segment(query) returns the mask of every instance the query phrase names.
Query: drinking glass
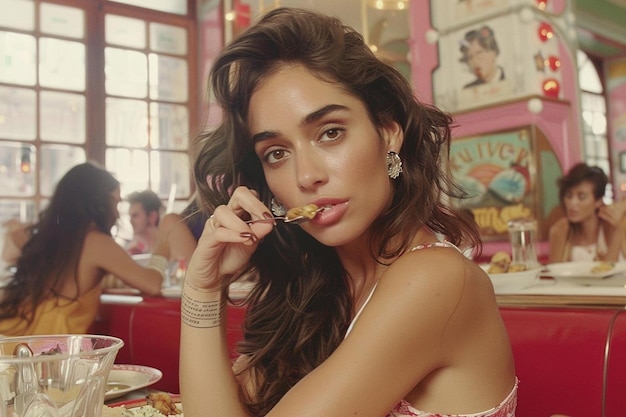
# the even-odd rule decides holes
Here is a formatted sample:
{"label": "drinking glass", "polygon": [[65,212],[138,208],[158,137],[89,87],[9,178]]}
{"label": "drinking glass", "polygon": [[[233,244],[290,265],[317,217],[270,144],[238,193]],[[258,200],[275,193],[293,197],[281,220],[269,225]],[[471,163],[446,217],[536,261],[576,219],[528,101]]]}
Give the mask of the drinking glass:
{"label": "drinking glass", "polygon": [[43,335],[39,336],[8,337],[0,339],[0,417],[99,417],[102,413],[108,376],[118,351],[124,344],[122,340],[115,337],[95,335]]}
{"label": "drinking glass", "polygon": [[537,222],[532,219],[520,219],[508,221],[508,227],[510,239],[512,256],[512,264],[519,264],[523,265],[528,269],[533,269],[539,267],[537,256]]}

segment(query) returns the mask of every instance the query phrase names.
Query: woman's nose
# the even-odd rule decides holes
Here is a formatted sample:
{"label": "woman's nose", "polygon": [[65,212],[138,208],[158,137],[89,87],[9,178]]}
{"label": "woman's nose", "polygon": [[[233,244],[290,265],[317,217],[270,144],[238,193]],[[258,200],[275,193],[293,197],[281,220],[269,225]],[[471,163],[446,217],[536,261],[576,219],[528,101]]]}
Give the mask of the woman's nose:
{"label": "woman's nose", "polygon": [[327,174],[326,165],[323,159],[310,150],[299,151],[296,157],[296,169],[298,185],[301,189],[313,189],[322,184],[326,183],[328,178]]}

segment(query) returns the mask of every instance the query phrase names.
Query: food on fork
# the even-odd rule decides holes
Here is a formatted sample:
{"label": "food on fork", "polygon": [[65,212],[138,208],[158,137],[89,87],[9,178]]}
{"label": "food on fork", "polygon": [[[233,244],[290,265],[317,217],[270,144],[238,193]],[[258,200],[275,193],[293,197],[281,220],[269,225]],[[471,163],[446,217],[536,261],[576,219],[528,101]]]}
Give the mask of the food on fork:
{"label": "food on fork", "polygon": [[308,204],[307,205],[299,207],[292,208],[286,213],[285,220],[290,221],[295,219],[304,217],[309,219],[313,219],[317,215],[319,208],[316,204]]}

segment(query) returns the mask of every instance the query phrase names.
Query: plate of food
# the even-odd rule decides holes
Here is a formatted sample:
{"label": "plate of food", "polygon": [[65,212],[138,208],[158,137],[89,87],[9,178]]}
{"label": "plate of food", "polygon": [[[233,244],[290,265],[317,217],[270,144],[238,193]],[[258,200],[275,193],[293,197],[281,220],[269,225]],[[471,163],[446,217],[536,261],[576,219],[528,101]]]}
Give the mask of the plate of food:
{"label": "plate of food", "polygon": [[[488,273],[489,277],[492,282],[494,289],[497,291],[505,289],[511,289],[515,288],[519,289],[524,288],[539,282],[539,277],[542,270],[541,268],[534,268],[532,269],[521,270],[510,272]],[[489,265],[483,265],[483,269],[487,270]]]}
{"label": "plate of food", "polygon": [[626,272],[626,263],[618,262],[612,262],[597,261],[593,262],[572,262],[552,263],[545,266],[541,273],[541,276],[559,279],[566,279],[571,278],[578,279],[582,278],[587,279],[603,279],[618,274]]}
{"label": "plate of food", "polygon": [[160,370],[146,366],[136,365],[114,364],[109,374],[107,384],[107,390],[105,393],[105,401],[118,398],[130,392],[147,387],[159,381],[163,375]]}
{"label": "plate of food", "polygon": [[523,265],[513,263],[510,256],[507,252],[499,251],[494,254],[491,259],[489,264],[480,265],[489,276],[496,292],[504,289],[523,288],[536,283],[542,270],[540,267],[534,268],[528,268]]}
{"label": "plate of food", "polygon": [[155,392],[147,394],[145,398],[127,401],[106,405],[104,407],[101,417],[162,417],[167,416],[184,417],[179,395],[173,395],[163,392]]}

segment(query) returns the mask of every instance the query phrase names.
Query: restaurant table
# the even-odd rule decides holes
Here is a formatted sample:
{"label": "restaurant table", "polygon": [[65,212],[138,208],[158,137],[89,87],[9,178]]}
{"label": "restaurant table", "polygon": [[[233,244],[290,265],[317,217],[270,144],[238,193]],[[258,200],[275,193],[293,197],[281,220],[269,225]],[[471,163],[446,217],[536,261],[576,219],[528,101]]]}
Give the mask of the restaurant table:
{"label": "restaurant table", "polygon": [[566,305],[593,306],[626,306],[626,274],[619,274],[615,276],[594,281],[588,279],[582,283],[574,280],[541,278],[532,284],[519,287],[496,288],[496,297],[499,305],[555,305],[559,306]]}

